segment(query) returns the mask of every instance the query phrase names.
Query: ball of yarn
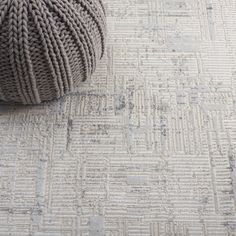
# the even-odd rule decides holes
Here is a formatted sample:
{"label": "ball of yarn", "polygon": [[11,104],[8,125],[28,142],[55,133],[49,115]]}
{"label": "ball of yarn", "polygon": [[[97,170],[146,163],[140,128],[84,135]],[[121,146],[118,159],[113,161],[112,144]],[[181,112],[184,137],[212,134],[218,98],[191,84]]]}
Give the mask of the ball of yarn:
{"label": "ball of yarn", "polygon": [[0,0],[0,101],[28,104],[36,104],[58,98],[72,91],[78,86],[79,82],[88,78],[95,71],[96,63],[104,54],[105,25],[105,12],[101,0]]}

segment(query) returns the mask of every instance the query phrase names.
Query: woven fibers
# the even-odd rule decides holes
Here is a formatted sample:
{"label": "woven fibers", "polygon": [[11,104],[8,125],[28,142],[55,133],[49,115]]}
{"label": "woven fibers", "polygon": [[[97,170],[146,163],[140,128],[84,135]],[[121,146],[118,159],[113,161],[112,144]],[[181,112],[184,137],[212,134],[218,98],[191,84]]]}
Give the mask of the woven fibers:
{"label": "woven fibers", "polygon": [[72,91],[78,86],[79,82],[88,78],[94,71],[96,66],[96,62],[101,58],[104,52],[105,26],[105,13],[101,0],[0,0],[0,100],[8,102],[27,104],[36,104],[58,98]]}

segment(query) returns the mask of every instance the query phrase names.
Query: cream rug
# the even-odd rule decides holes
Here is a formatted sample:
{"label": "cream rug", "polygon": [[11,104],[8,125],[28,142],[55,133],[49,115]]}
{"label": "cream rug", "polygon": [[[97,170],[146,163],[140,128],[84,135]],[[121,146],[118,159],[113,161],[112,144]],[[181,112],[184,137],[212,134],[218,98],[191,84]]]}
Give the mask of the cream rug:
{"label": "cream rug", "polygon": [[236,230],[236,1],[232,0],[106,0],[108,31],[107,52],[96,73],[91,80],[83,84],[77,93],[60,101],[37,107],[0,107],[0,236],[7,236],[144,236],[236,236]]}

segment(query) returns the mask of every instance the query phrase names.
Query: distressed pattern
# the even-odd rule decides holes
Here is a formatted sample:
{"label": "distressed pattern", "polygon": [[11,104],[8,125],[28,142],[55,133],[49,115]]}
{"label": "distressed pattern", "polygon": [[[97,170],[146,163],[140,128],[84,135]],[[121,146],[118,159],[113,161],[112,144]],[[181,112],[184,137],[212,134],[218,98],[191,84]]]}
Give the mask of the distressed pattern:
{"label": "distressed pattern", "polygon": [[0,107],[0,235],[23,236],[31,235],[40,236],[173,236],[236,236],[236,59],[236,0],[106,0],[108,32],[108,46],[105,57],[98,66],[98,70],[91,80],[85,82],[77,93],[60,101],[34,107]]}

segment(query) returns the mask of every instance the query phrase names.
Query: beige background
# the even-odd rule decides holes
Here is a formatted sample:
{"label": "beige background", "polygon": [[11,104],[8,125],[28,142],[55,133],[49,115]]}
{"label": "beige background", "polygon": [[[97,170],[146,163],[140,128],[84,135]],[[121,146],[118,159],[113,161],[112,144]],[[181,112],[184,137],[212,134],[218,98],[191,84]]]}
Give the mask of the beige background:
{"label": "beige background", "polygon": [[176,236],[236,236],[236,1],[232,0],[106,0],[108,32],[107,51],[94,76],[79,88],[77,93],[57,102],[35,107],[0,107],[0,236],[24,236],[28,235],[39,236]]}

